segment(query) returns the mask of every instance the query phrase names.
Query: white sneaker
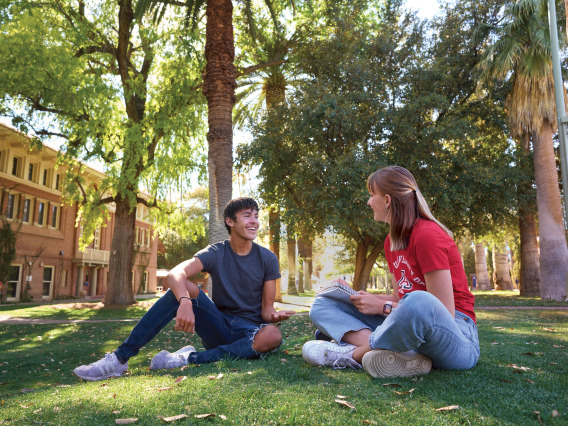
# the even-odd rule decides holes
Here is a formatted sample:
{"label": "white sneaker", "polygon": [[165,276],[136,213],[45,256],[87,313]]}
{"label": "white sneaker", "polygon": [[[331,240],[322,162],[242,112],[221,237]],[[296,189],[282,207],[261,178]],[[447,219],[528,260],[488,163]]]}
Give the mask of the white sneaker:
{"label": "white sneaker", "polygon": [[193,346],[186,346],[173,353],[164,350],[158,353],[151,361],[150,366],[150,370],[167,369],[171,369],[180,367],[184,366],[188,364],[188,358],[189,354],[196,351]]}
{"label": "white sneaker", "polygon": [[431,371],[432,365],[431,359],[419,353],[413,351],[401,353],[388,350],[374,350],[366,353],[363,357],[362,363],[365,370],[372,376],[376,378],[397,377],[404,377],[427,374]]}
{"label": "white sneaker", "polygon": [[357,369],[362,368],[361,364],[355,361],[352,356],[356,346],[348,344],[346,345],[340,345],[336,343],[318,340],[306,342],[302,348],[302,355],[305,361],[311,364],[321,366],[330,366],[335,369],[352,368]]}
{"label": "white sneaker", "polygon": [[105,357],[97,361],[87,365],[83,365],[78,367],[73,370],[73,373],[83,380],[96,381],[106,379],[110,377],[121,377],[128,369],[128,363],[121,364],[114,353],[105,354]]}

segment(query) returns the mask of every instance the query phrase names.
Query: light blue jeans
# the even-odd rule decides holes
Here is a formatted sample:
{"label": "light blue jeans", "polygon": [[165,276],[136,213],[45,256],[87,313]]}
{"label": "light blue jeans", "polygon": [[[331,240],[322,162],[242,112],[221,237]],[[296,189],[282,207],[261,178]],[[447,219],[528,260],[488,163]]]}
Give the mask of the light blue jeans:
{"label": "light blue jeans", "polygon": [[430,293],[423,291],[415,291],[405,295],[398,305],[389,316],[363,314],[353,305],[325,297],[316,297],[310,311],[310,318],[317,328],[341,344],[345,333],[369,328],[372,332],[369,339],[370,349],[384,349],[399,352],[415,351],[425,355],[432,359],[433,367],[439,369],[469,369],[475,367],[480,355],[477,325],[469,316],[457,311],[454,318],[440,301]]}

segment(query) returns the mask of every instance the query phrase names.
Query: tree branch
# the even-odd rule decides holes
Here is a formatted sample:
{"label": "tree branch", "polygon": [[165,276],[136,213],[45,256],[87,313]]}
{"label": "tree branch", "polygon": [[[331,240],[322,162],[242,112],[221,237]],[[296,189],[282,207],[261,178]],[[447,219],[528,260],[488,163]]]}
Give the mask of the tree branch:
{"label": "tree branch", "polygon": [[290,62],[287,60],[274,60],[267,62],[248,67],[244,68],[239,72],[237,73],[236,77],[238,78],[242,76],[253,72],[262,69],[280,65]]}

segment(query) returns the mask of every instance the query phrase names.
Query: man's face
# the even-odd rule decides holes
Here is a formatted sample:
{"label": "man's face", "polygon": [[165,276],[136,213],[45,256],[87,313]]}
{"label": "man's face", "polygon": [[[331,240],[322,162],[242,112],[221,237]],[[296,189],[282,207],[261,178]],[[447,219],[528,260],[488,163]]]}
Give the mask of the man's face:
{"label": "man's face", "polygon": [[258,230],[260,224],[258,218],[258,211],[251,209],[243,209],[236,213],[236,220],[234,221],[230,218],[226,219],[227,223],[231,228],[231,235],[243,239],[252,241],[256,238]]}

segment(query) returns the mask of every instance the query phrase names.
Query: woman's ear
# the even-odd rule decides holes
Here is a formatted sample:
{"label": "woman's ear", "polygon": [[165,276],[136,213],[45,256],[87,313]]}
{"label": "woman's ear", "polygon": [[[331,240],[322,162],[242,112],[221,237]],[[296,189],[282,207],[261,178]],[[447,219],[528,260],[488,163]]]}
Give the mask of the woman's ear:
{"label": "woman's ear", "polygon": [[387,208],[390,207],[391,201],[391,196],[387,194],[385,195],[386,205]]}

